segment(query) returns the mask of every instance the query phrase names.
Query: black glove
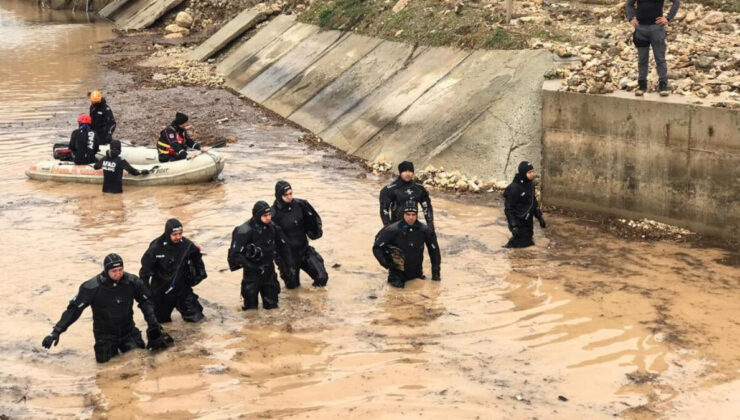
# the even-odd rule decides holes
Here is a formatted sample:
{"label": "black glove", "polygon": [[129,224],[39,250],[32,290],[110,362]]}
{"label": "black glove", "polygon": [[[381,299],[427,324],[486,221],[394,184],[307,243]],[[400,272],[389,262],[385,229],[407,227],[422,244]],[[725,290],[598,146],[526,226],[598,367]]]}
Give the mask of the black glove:
{"label": "black glove", "polygon": [[207,278],[207,274],[204,273],[193,276],[191,279],[191,286],[195,286],[197,285],[205,279]]}
{"label": "black glove", "polygon": [[143,169],[145,170],[140,171],[141,175],[149,175],[150,173],[151,172],[147,169]]}
{"label": "black glove", "polygon": [[150,327],[147,331],[147,349],[152,350],[157,350],[164,349],[172,345],[175,341],[160,327]]}
{"label": "black glove", "polygon": [[547,226],[545,221],[544,218],[538,218],[540,227],[544,229]]}
{"label": "black glove", "polygon": [[520,234],[520,230],[518,226],[513,226],[511,229],[513,235],[515,236],[519,236]]}
{"label": "black glove", "polygon": [[60,333],[53,329],[52,333],[45,337],[42,342],[42,346],[47,349],[51,348],[52,344],[55,346],[58,345]]}
{"label": "black glove", "polygon": [[434,269],[433,267],[432,272],[432,280],[435,281],[441,281],[441,277],[440,270],[439,268]]}

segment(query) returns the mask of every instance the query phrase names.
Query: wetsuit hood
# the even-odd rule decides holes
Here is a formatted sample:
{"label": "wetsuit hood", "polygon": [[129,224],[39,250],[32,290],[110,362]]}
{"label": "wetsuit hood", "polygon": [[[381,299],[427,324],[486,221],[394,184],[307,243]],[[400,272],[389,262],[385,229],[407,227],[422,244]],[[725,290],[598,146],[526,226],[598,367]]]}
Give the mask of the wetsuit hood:
{"label": "wetsuit hood", "polygon": [[531,182],[526,175],[529,171],[534,169],[534,166],[530,162],[526,161],[522,161],[518,167],[518,172],[515,177],[513,181],[521,183],[526,183]]}
{"label": "wetsuit hood", "polygon": [[253,220],[256,224],[264,226],[265,225],[261,220],[261,216],[265,214],[272,212],[268,203],[264,201],[257,201],[253,207],[252,212]]}
{"label": "wetsuit hood", "polygon": [[289,182],[283,180],[279,180],[275,186],[275,190],[276,206],[281,208],[287,204],[283,201],[282,197],[287,191],[293,189]]}
{"label": "wetsuit hood", "polygon": [[107,154],[112,158],[118,157],[121,153],[122,145],[121,147],[121,142],[118,140],[112,140],[110,144],[110,148]]}
{"label": "wetsuit hood", "polygon": [[108,274],[109,270],[114,268],[123,267],[123,260],[118,254],[112,253],[106,256],[103,263],[104,269],[102,273],[103,279],[109,281],[113,281]]}
{"label": "wetsuit hood", "polygon": [[183,228],[182,224],[179,220],[175,218],[172,218],[166,221],[164,233],[165,237],[165,238],[169,239],[172,233],[177,232],[177,231],[182,232]]}

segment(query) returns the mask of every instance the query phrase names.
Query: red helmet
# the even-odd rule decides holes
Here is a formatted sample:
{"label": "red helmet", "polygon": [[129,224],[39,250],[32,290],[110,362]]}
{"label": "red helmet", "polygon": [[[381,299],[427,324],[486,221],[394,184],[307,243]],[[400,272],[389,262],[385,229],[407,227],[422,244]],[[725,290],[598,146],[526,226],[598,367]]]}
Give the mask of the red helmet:
{"label": "red helmet", "polygon": [[77,122],[80,124],[91,124],[91,119],[90,115],[86,114],[82,114],[78,117]]}

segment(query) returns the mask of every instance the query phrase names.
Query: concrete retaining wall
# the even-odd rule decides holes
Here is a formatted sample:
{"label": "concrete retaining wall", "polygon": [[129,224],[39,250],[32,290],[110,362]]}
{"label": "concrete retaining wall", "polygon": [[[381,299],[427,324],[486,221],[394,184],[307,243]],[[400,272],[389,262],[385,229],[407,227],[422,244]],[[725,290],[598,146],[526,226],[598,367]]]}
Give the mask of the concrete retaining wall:
{"label": "concrete retaining wall", "polygon": [[412,159],[420,169],[429,164],[454,169],[489,180],[505,182],[511,178],[519,161],[527,159],[539,164],[541,131],[540,92],[544,73],[554,65],[550,54],[542,51],[465,51],[457,49],[421,47],[331,31],[319,31],[318,27],[295,22],[286,16],[278,16],[243,44],[230,50],[217,67],[225,77],[227,86],[317,134],[330,144],[369,160],[381,157],[393,162]]}
{"label": "concrete retaining wall", "polygon": [[686,104],[677,98],[666,100],[637,99],[624,95],[607,96],[578,94],[545,90],[543,94],[543,133],[544,159],[542,193],[544,203],[631,218],[649,218],[689,228],[706,234],[735,238],[740,234],[740,111]]}

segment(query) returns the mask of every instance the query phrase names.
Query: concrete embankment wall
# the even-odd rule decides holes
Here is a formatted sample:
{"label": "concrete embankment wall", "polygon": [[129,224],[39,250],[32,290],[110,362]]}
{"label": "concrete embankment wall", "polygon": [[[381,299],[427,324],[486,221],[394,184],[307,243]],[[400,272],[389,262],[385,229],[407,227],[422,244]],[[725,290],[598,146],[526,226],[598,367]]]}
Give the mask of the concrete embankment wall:
{"label": "concrete embankment wall", "polygon": [[542,190],[543,201],[549,204],[610,214],[620,217],[637,218],[645,217],[689,228],[701,233],[736,239],[740,233],[740,111],[682,103],[680,98],[665,100],[638,99],[622,96],[587,95],[546,90],[543,94],[543,140],[544,160]]}
{"label": "concrete embankment wall", "polygon": [[420,169],[428,164],[453,169],[488,180],[503,182],[511,178],[519,160],[531,160],[539,165],[541,152],[541,88],[544,73],[553,66],[551,54],[543,51],[470,51],[448,48],[420,47],[334,31],[322,31],[317,27],[296,22],[291,16],[278,16],[221,60],[218,68],[231,88],[313,132],[332,145],[368,160],[383,158],[394,163],[412,159]]}

